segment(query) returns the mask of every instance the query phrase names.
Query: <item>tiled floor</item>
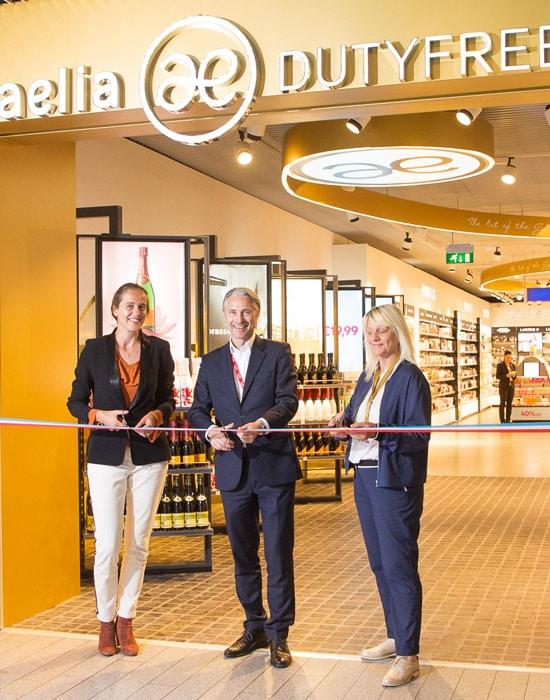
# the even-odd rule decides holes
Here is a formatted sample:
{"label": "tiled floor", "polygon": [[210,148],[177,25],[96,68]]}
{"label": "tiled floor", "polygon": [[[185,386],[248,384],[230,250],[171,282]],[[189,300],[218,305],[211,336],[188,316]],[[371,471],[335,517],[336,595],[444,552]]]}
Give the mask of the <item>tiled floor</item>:
{"label": "tiled floor", "polygon": [[153,700],[157,698],[227,700],[238,697],[248,700],[275,698],[279,700],[362,700],[415,698],[419,700],[502,700],[541,700],[550,697],[550,672],[530,672],[477,667],[422,665],[420,677],[404,688],[382,689],[381,680],[388,668],[387,664],[366,664],[356,660],[327,655],[295,654],[294,663],[287,669],[274,669],[268,664],[266,652],[257,652],[243,659],[226,661],[218,648],[165,642],[145,642],[138,657],[101,657],[96,653],[95,640],[83,635],[66,635],[18,630],[3,630],[0,634],[0,699],[46,700],[56,698],[82,700],[93,698],[104,700]]}
{"label": "tiled floor", "polygon": [[[429,477],[421,537],[421,571],[425,594],[421,655],[431,661],[500,664],[550,669],[550,478],[522,478],[518,476],[459,476],[452,473],[498,474],[498,459],[506,473],[522,473],[516,461],[522,453],[530,455],[527,467],[545,473],[545,436],[493,436],[469,434],[455,439],[451,450],[448,436],[434,436],[431,454],[432,473],[448,473]],[[345,483],[343,502],[297,506],[296,557],[297,620],[289,638],[293,650],[356,654],[362,647],[385,636],[379,602],[358,527],[350,483]],[[214,569],[212,574],[172,575],[146,579],[136,626],[140,637],[224,645],[239,635],[242,614],[234,595],[231,557],[225,536],[214,537]],[[93,590],[86,584],[81,595],[53,609],[21,623],[21,627],[90,633],[95,631]],[[156,549],[170,546],[155,540],[152,557],[162,556]],[[191,547],[190,537],[179,546]],[[501,445],[509,441],[507,452]]]}

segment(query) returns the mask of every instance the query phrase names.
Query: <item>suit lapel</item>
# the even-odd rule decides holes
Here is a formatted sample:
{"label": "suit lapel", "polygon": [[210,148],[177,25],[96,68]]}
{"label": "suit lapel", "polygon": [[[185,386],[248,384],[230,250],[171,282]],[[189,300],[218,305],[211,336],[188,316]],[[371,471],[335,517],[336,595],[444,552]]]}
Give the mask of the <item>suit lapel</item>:
{"label": "suit lapel", "polygon": [[151,344],[147,336],[142,333],[141,340],[140,365],[140,379],[137,391],[129,407],[130,409],[137,404],[144,392],[146,383],[149,376],[152,359],[151,354]]}
{"label": "suit lapel", "polygon": [[220,355],[220,374],[222,385],[229,387],[229,393],[238,405],[240,405],[240,403],[235,382],[229,341],[223,348],[223,351]]}
{"label": "suit lapel", "polygon": [[116,361],[115,342],[115,337],[114,332],[108,337],[108,344],[106,360],[108,368],[109,383],[112,391],[116,399],[117,405],[124,407],[125,403],[121,388],[120,377]]}
{"label": "suit lapel", "polygon": [[265,341],[257,336],[254,342],[251,350],[251,354],[247,370],[243,392],[241,403],[244,401],[254,379],[259,369],[265,358],[265,353],[266,345]]}

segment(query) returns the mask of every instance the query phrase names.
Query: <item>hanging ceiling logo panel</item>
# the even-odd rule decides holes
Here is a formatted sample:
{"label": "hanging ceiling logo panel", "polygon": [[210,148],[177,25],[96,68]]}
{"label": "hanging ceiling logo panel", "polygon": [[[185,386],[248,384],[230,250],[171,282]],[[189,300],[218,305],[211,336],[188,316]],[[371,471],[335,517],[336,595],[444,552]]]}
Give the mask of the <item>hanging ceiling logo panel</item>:
{"label": "hanging ceiling logo panel", "polygon": [[[139,89],[143,108],[148,118],[158,131],[174,140],[187,145],[197,145],[211,142],[235,128],[246,119],[262,89],[263,75],[261,54],[247,34],[235,24],[220,18],[199,15],[186,18],[171,25],[158,36],[147,50],[140,72]],[[169,118],[191,112],[200,103],[218,117],[221,112],[227,112],[227,119],[220,125],[209,127],[198,133],[180,133],[169,126]],[[195,48],[200,44],[201,54],[196,56],[189,52],[189,44]]]}

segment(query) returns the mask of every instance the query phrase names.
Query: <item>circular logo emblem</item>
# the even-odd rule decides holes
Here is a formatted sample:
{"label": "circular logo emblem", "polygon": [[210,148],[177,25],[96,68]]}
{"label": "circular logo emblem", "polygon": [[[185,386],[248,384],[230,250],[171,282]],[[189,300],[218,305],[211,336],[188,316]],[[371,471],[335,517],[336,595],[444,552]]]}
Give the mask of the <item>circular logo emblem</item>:
{"label": "circular logo emblem", "polygon": [[322,152],[303,157],[287,165],[287,174],[294,178],[310,182],[337,185],[376,187],[390,187],[420,185],[461,179],[480,174],[493,167],[494,161],[490,156],[476,151],[430,147],[395,147],[344,149]]}
{"label": "circular logo emblem", "polygon": [[[148,118],[156,129],[171,139],[187,145],[198,145],[212,142],[239,125],[249,114],[261,88],[261,58],[257,49],[243,31],[234,24],[224,19],[203,15],[197,15],[178,21],[166,28],[153,42],[146,52],[140,72],[139,87],[142,106]],[[170,128],[158,115],[163,110],[170,116],[188,112],[199,103],[215,111],[231,111],[225,122],[220,126],[198,133],[181,133]]]}

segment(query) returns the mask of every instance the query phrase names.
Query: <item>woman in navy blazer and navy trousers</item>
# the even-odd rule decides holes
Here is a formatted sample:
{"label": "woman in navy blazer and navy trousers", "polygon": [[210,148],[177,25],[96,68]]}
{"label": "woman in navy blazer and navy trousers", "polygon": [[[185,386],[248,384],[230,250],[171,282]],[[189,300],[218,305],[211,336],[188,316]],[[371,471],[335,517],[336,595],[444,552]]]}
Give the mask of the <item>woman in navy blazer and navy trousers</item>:
{"label": "woman in navy blazer and navy trousers", "polygon": [[[423,502],[423,486],[426,479],[429,433],[410,432],[396,433],[380,433],[365,430],[362,434],[352,433],[346,456],[346,469],[353,466],[355,499],[371,568],[375,576],[383,608],[388,638],[374,647],[362,650],[361,657],[368,662],[397,657],[382,682],[385,686],[403,685],[419,675],[418,655],[421,619],[422,591],[418,570],[418,539]],[[384,305],[371,310],[364,318],[367,363],[346,410],[333,418],[329,425],[356,428],[427,425],[431,423],[431,398],[429,384],[415,363],[411,339],[404,317],[396,306]]]}

